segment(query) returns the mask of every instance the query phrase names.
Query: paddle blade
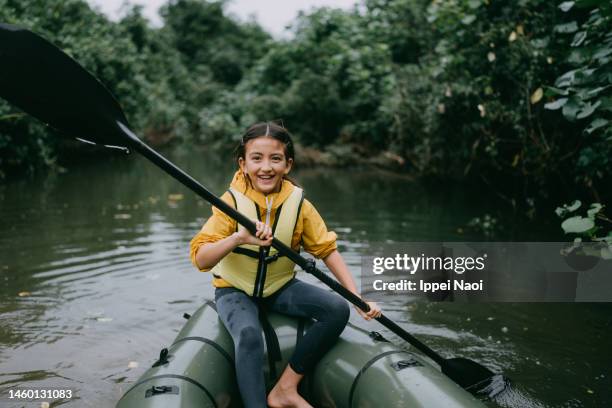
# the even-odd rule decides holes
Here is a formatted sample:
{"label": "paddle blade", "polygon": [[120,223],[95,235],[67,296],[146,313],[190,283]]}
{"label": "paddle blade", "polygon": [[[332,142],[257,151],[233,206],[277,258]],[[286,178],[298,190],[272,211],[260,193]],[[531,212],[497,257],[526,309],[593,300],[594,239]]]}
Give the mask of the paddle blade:
{"label": "paddle blade", "polygon": [[0,24],[0,96],[16,106],[50,126],[69,136],[94,143],[111,146],[127,147],[131,145],[130,140],[118,129],[117,122],[129,125],[119,104],[108,90],[93,76],[69,56],[48,41],[24,28],[6,24]]}
{"label": "paddle blade", "polygon": [[453,358],[445,360],[441,366],[442,372],[462,387],[473,394],[484,396],[493,397],[505,389],[509,382],[509,380],[499,374],[495,374],[490,370],[477,362],[464,358]]}

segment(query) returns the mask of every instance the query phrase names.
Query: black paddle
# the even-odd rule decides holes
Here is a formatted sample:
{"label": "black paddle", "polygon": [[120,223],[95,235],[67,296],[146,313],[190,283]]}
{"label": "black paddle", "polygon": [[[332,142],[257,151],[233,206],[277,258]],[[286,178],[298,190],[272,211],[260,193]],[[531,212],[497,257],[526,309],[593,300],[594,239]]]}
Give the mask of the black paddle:
{"label": "black paddle", "polygon": [[[137,151],[201,197],[234,219],[252,233],[256,231],[256,224],[209,191],[194,179],[144,143],[130,130],[128,122],[119,104],[111,94],[98,80],[62,51],[44,39],[26,29],[12,25],[0,24],[0,96],[21,109],[61,132],[86,142]],[[440,365],[442,372],[471,393],[492,396],[503,390],[508,382],[504,377],[471,360],[463,358],[445,359],[382,314],[377,320],[394,333],[414,346]],[[315,267],[314,261],[306,259],[275,238],[271,245],[307,272],[313,275],[353,304],[366,312],[370,307],[361,299]]]}

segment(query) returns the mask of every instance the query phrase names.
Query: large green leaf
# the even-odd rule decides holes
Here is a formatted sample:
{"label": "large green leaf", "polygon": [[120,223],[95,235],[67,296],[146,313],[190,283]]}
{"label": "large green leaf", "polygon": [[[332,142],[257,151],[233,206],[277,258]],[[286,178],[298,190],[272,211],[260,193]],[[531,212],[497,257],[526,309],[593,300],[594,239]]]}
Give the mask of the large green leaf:
{"label": "large green leaf", "polygon": [[588,91],[589,96],[595,96],[599,94],[601,92],[609,88],[610,86],[611,85],[607,85],[605,86],[597,87]]}
{"label": "large green leaf", "polygon": [[596,59],[602,59],[612,54],[612,47],[608,46],[604,46],[597,49],[597,51],[593,54],[593,58]]}
{"label": "large green leaf", "polygon": [[593,75],[598,71],[594,68],[583,68],[576,71],[574,79],[574,85],[584,85],[589,84],[597,78]]}
{"label": "large green leaf", "polygon": [[475,21],[477,16],[469,14],[471,15],[467,15],[461,19],[461,21],[464,25],[468,25]]}
{"label": "large green leaf", "polygon": [[481,0],[469,0],[468,3],[468,7],[472,9],[475,9],[479,7],[483,4],[483,1]]}
{"label": "large green leaf", "polygon": [[574,5],[576,3],[573,1],[565,1],[558,6],[559,8],[560,9],[565,12],[569,11]]}
{"label": "large green leaf", "polygon": [[555,82],[555,86],[561,88],[567,87],[572,85],[574,81],[574,80],[577,70],[572,70],[565,73],[559,77],[557,79]]}
{"label": "large green leaf", "polygon": [[577,102],[575,98],[570,98],[563,106],[562,112],[564,117],[568,120],[572,122],[576,120],[576,117],[581,110],[581,105]]}
{"label": "large green leaf", "polygon": [[585,130],[586,134],[590,134],[603,127],[607,125],[610,122],[606,119],[602,118],[595,118]]}
{"label": "large green leaf", "polygon": [[555,212],[559,217],[563,217],[567,215],[567,214],[576,211],[581,206],[581,202],[580,200],[576,200],[571,204],[565,204],[561,207],[557,207],[555,211]]}
{"label": "large green leaf", "polygon": [[606,110],[612,112],[612,97],[601,97],[600,100],[601,101],[600,110]]}
{"label": "large green leaf", "polygon": [[576,33],[572,41],[571,46],[573,47],[577,47],[581,45],[585,40],[587,37],[587,32],[585,31],[580,31]]}
{"label": "large green leaf", "polygon": [[576,211],[581,205],[581,201],[579,200],[575,200],[573,203],[568,206],[567,205],[567,210],[570,212]]}
{"label": "large green leaf", "polygon": [[575,216],[567,219],[561,224],[561,226],[565,233],[583,233],[591,229],[596,225],[592,219],[579,216]]}
{"label": "large green leaf", "polygon": [[603,209],[603,205],[600,203],[592,203],[590,206],[589,210],[587,210],[587,214],[590,219],[594,218],[596,214],[597,214]]}
{"label": "large green leaf", "polygon": [[581,110],[577,113],[576,118],[577,119],[582,119],[587,117],[594,113],[597,108],[601,103],[601,101],[598,101],[594,103],[587,102],[589,103],[584,104]]}
{"label": "large green leaf", "polygon": [[554,31],[560,33],[566,34],[573,33],[577,31],[578,31],[578,26],[576,20],[571,22],[554,26]]}
{"label": "large green leaf", "polygon": [[560,98],[552,102],[548,103],[544,105],[544,108],[548,110],[557,110],[564,106],[567,102],[569,98]]}

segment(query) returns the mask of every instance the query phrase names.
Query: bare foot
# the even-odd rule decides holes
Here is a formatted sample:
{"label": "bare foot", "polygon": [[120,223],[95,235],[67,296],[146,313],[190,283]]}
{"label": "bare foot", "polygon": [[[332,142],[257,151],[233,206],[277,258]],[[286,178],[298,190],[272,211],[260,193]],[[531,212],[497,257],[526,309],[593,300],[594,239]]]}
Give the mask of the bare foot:
{"label": "bare foot", "polygon": [[296,388],[283,388],[277,383],[273,389],[272,389],[267,398],[267,404],[272,408],[313,408],[310,404],[299,395]]}

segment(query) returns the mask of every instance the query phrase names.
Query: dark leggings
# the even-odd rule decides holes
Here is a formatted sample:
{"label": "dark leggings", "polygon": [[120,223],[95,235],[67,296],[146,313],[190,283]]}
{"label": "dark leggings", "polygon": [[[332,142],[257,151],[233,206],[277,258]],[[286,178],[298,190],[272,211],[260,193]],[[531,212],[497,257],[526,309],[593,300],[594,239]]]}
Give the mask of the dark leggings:
{"label": "dark leggings", "polygon": [[[316,319],[297,345],[288,363],[295,372],[302,374],[312,368],[320,357],[333,345],[343,330],[348,320],[350,312],[347,302],[337,295],[294,278],[277,292],[267,298],[260,300],[266,309],[288,315]],[[237,381],[245,407],[266,407],[266,393],[264,379],[264,346],[261,326],[258,316],[258,306],[255,299],[235,288],[216,288],[215,299],[219,316],[232,337],[234,343]]]}

